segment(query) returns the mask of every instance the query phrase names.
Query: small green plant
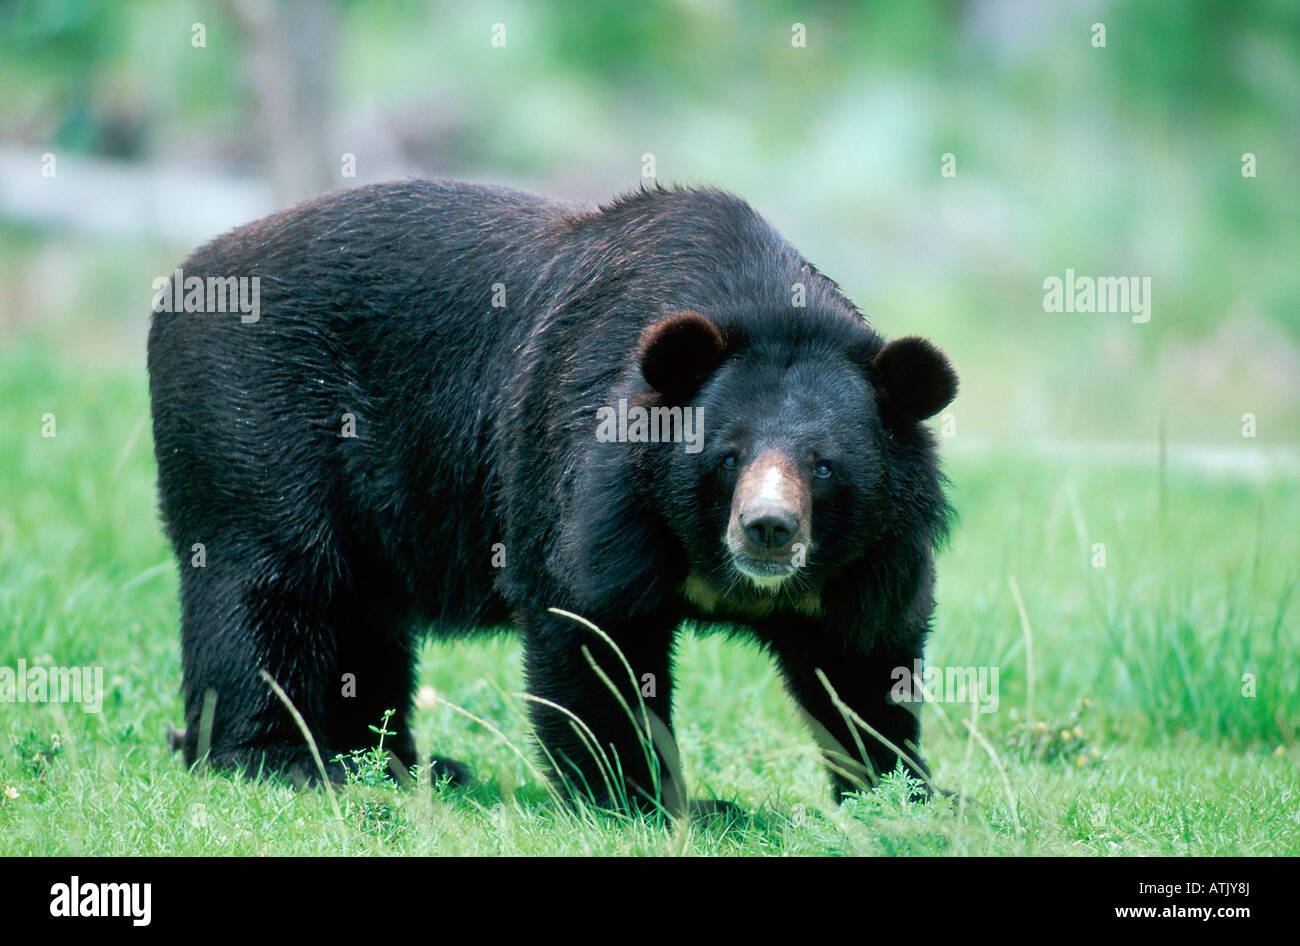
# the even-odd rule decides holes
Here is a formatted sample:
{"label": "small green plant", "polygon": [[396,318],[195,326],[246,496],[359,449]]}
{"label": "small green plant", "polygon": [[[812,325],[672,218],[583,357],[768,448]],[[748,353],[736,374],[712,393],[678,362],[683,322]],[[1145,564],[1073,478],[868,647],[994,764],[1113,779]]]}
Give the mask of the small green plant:
{"label": "small green plant", "polygon": [[388,709],[384,713],[379,726],[368,725],[369,730],[379,736],[377,743],[372,747],[365,749],[355,749],[346,754],[339,753],[331,761],[342,765],[346,772],[345,784],[372,787],[383,786],[387,784],[395,785],[389,773],[389,753],[384,747],[384,738],[396,734],[385,727],[396,710]]}
{"label": "small green plant", "polygon": [[375,745],[365,749],[355,749],[348,753],[336,755],[331,761],[342,766],[345,772],[345,786],[359,790],[344,796],[343,815],[358,828],[383,839],[393,836],[400,826],[399,807],[384,795],[396,791],[398,787],[389,770],[389,751],[384,748],[384,740],[395,732],[387,730],[387,725],[396,710],[389,709],[384,712],[379,727],[372,724],[367,727],[379,737]]}
{"label": "small green plant", "polygon": [[62,737],[58,731],[54,731],[46,738],[33,729],[20,737],[10,736],[11,745],[21,763],[37,783],[45,783],[56,759],[63,752]]}
{"label": "small green plant", "polygon": [[1040,720],[1027,722],[1013,729],[1006,740],[1007,749],[1026,761],[1037,761],[1067,764],[1081,769],[1100,763],[1100,754],[1090,746],[1084,732],[1082,721],[1092,704],[1090,699],[1082,698],[1066,717],[1052,722]]}
{"label": "small green plant", "polygon": [[883,776],[872,791],[856,792],[846,795],[843,804],[845,812],[860,820],[866,820],[883,815],[895,815],[907,814],[925,802],[927,795],[925,783],[907,772],[900,761],[893,771]]}
{"label": "small green plant", "polygon": [[864,840],[874,852],[891,856],[906,855],[934,855],[946,853],[951,844],[953,800],[941,793],[929,794],[924,782],[914,776],[899,763],[893,771],[881,777],[874,790],[853,793],[844,797],[842,812],[867,832]]}

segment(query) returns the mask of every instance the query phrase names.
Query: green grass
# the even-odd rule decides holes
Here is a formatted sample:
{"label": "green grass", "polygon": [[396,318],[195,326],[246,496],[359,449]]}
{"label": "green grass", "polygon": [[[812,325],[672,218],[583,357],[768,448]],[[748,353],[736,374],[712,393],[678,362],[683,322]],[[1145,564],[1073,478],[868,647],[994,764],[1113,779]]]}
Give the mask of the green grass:
{"label": "green grass", "polygon": [[[425,694],[415,719],[421,746],[469,761],[485,783],[468,793],[360,784],[338,790],[339,818],[326,792],[187,772],[162,743],[165,724],[181,719],[176,573],[157,520],[143,376],[72,370],[35,345],[0,356],[0,667],[26,661],[103,668],[106,695],[99,715],[73,705],[0,704],[0,854],[1300,854],[1300,640],[1292,591],[1300,555],[1300,491],[1295,480],[1214,478],[1141,466],[975,454],[945,440],[960,520],[940,562],[940,604],[929,656],[933,664],[999,667],[1000,709],[977,718],[979,739],[969,737],[961,707],[931,705],[925,710],[926,748],[940,785],[960,790],[966,801],[917,806],[894,778],[874,795],[832,807],[822,769],[769,663],[753,649],[715,637],[688,638],[681,649],[677,719],[690,794],[733,800],[750,813],[742,820],[683,829],[563,811],[507,744]],[[423,685],[498,728],[512,743],[530,752],[522,701],[505,697],[523,688],[516,643],[499,638],[467,645],[430,645],[424,652]],[[1009,582],[1013,576],[1022,596],[1032,644],[1032,712],[1025,632]],[[40,436],[46,412],[56,414],[57,437]],[[1094,543],[1105,543],[1106,567],[1093,567]],[[1255,696],[1242,695],[1245,674],[1253,674]]]}

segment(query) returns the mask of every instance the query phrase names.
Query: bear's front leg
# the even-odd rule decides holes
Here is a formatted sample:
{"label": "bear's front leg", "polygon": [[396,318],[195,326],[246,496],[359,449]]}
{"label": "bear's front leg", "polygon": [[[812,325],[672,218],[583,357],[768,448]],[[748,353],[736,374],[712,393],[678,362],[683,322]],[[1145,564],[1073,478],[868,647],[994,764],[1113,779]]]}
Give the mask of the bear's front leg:
{"label": "bear's front leg", "polygon": [[901,757],[907,772],[922,781],[927,798],[930,792],[930,772],[920,753],[920,701],[895,701],[899,667],[905,668],[909,680],[921,655],[923,634],[904,635],[904,641],[861,648],[811,621],[795,629],[787,628],[770,643],[790,693],[805,713],[829,769],[835,798],[841,801],[845,793],[872,788],[880,777],[894,770]]}
{"label": "bear's front leg", "polygon": [[549,775],[569,798],[584,798],[601,807],[630,812],[680,814],[687,808],[682,787],[674,776],[678,766],[671,728],[671,659],[676,623],[662,618],[629,620],[597,624],[623,654],[621,659],[607,639],[571,618],[546,611],[528,616],[523,627],[527,681],[533,725]]}

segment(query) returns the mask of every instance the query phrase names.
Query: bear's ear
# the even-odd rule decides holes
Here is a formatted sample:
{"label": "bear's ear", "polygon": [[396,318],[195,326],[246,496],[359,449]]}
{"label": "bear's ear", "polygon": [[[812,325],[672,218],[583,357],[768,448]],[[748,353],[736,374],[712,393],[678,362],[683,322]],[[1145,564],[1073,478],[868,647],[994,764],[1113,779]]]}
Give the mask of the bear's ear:
{"label": "bear's ear", "polygon": [[877,392],[881,417],[887,427],[910,423],[931,417],[950,403],[956,395],[958,380],[955,372],[944,353],[927,340],[916,336],[909,336],[889,342],[871,361],[871,373]]}
{"label": "bear's ear", "polygon": [[638,358],[644,379],[670,403],[680,403],[689,399],[725,358],[726,344],[721,332],[713,322],[697,312],[688,310],[672,314],[651,324],[642,332],[638,348]]}

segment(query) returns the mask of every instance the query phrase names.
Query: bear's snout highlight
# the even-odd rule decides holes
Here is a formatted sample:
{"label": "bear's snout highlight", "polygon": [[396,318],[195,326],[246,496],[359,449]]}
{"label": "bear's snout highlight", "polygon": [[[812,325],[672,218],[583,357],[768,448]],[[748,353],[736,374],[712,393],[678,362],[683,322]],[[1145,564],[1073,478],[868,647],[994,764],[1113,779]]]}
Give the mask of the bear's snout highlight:
{"label": "bear's snout highlight", "polygon": [[734,492],[726,540],[735,567],[757,587],[774,590],[793,574],[810,547],[811,496],[809,484],[794,462],[780,451],[770,450],[760,453],[741,473]]}

